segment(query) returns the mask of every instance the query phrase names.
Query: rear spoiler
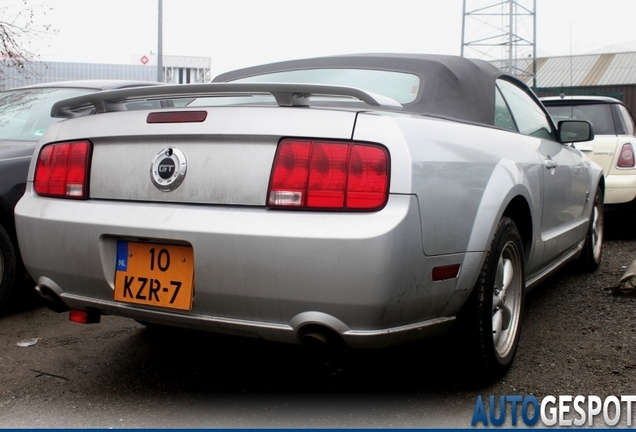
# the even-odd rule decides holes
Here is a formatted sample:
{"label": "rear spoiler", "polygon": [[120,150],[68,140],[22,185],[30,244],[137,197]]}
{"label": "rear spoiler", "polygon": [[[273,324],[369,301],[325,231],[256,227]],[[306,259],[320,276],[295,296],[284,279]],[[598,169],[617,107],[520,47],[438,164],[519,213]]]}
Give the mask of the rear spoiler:
{"label": "rear spoiler", "polygon": [[302,107],[309,106],[309,98],[313,96],[326,97],[344,97],[357,99],[371,106],[401,109],[402,105],[393,99],[367,91],[352,87],[311,84],[281,83],[209,83],[205,84],[187,84],[143,87],[138,87],[91,93],[59,101],[52,106],[51,116],[57,118],[69,118],[78,117],[86,114],[86,109],[93,108],[95,113],[101,113],[126,110],[125,103],[137,100],[159,100],[183,98],[248,96],[261,95],[271,95],[275,98],[278,105],[282,107]]}

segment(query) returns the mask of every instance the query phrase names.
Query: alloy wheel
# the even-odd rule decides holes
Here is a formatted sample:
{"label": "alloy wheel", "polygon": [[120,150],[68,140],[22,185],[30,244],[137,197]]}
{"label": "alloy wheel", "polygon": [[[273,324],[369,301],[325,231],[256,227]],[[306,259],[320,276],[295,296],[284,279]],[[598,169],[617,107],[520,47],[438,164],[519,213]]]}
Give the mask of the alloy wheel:
{"label": "alloy wheel", "polygon": [[508,241],[504,247],[499,258],[495,279],[495,284],[493,292],[492,311],[492,318],[493,344],[499,357],[504,358],[514,347],[516,335],[519,330],[522,292],[521,267],[520,253],[514,241]]}

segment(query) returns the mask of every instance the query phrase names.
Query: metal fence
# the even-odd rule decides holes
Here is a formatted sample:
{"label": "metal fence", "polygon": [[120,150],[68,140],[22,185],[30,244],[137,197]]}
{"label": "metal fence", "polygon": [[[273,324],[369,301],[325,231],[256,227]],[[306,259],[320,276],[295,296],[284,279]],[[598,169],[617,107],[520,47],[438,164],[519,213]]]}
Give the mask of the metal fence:
{"label": "metal fence", "polygon": [[27,85],[61,81],[83,80],[90,79],[116,79],[146,81],[157,81],[157,71],[156,67],[140,65],[100,64],[63,62],[32,62],[26,66],[24,70],[19,70],[12,66],[5,60],[0,60],[0,90],[6,90]]}

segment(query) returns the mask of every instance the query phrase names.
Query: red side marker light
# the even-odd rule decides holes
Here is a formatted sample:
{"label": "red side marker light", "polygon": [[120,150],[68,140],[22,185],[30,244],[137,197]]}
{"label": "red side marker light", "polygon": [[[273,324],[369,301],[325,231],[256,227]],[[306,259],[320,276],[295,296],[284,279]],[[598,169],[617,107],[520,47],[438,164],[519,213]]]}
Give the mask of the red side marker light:
{"label": "red side marker light", "polygon": [[455,265],[442,266],[433,268],[432,273],[432,281],[439,281],[456,278],[458,276],[460,268],[460,264],[453,264]]}
{"label": "red side marker light", "polygon": [[73,310],[71,309],[69,313],[69,319],[70,321],[82,324],[91,324],[100,322],[100,314],[96,312],[90,312],[78,310]]}

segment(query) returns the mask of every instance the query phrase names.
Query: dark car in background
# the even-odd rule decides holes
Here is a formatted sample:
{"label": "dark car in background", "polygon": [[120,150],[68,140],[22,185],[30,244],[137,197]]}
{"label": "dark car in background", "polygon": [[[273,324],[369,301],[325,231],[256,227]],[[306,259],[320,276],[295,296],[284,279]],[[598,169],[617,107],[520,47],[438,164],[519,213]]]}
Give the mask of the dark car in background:
{"label": "dark car in background", "polygon": [[[13,212],[17,202],[24,193],[28,169],[32,154],[37,143],[49,125],[62,119],[50,117],[51,107],[55,102],[72,97],[99,91],[153,85],[157,83],[139,81],[121,80],[87,80],[50,83],[28,86],[0,92],[0,311],[7,304],[9,299],[23,286],[27,276],[22,263],[16,238]],[[91,114],[92,106],[78,113]]]}
{"label": "dark car in background", "polygon": [[627,106],[616,98],[597,96],[565,96],[563,97],[545,97],[540,99],[556,123],[563,120],[585,120],[592,123],[594,131],[594,140],[587,142],[574,144],[575,147],[603,168],[606,185],[604,203],[608,209],[636,209],[636,138],[635,134],[636,126],[632,114]]}

